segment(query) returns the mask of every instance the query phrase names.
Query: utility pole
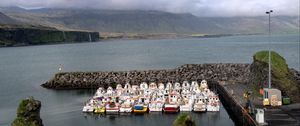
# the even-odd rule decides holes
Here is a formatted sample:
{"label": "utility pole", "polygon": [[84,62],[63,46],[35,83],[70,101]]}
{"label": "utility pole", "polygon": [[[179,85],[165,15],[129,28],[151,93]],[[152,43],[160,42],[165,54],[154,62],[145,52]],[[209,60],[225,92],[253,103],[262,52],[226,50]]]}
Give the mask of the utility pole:
{"label": "utility pole", "polygon": [[271,27],[270,29],[271,21],[270,17],[271,19],[271,13],[274,11],[272,10],[268,11],[265,13],[268,14],[269,18],[268,22],[269,20],[269,27],[268,31],[269,31],[268,35],[269,43],[269,52],[268,50],[269,54],[268,60],[269,64],[269,69],[268,73],[269,71],[268,76],[268,88],[271,88]]}

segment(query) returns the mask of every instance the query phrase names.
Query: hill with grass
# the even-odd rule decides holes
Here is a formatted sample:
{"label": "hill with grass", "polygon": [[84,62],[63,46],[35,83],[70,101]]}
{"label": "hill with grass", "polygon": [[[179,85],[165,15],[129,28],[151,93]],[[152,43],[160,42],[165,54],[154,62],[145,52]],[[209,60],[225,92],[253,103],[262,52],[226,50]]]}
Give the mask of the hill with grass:
{"label": "hill with grass", "polygon": [[[281,90],[283,95],[291,97],[292,101],[296,102],[300,101],[300,86],[295,79],[294,76],[288,67],[288,66],[285,59],[277,53],[273,51],[271,53],[271,74],[272,78],[271,80],[271,84],[273,88],[277,88]],[[268,58],[269,54],[268,51],[261,51],[256,53],[253,57],[253,62],[251,65],[250,70],[252,74],[252,79],[251,83],[258,89],[260,88],[267,87],[268,83],[268,63],[269,65]]]}

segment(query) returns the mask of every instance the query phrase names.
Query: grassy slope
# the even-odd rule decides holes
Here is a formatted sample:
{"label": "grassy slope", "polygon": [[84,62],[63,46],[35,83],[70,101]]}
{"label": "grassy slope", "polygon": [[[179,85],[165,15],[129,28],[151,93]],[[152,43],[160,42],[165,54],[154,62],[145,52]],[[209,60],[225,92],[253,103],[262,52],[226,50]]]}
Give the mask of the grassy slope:
{"label": "grassy slope", "polygon": [[[272,87],[274,87],[278,88],[282,91],[284,95],[287,95],[297,101],[299,100],[299,87],[298,87],[296,82],[293,78],[291,73],[290,72],[287,64],[286,63],[285,59],[277,53],[272,51],[271,54],[271,59],[272,83]],[[258,64],[262,65],[264,70],[266,71],[262,72],[267,74],[268,64],[268,55],[269,57],[268,51],[260,51],[255,54],[253,58],[254,58],[254,62],[258,63]],[[257,70],[262,68],[256,65]],[[254,73],[259,75],[258,76],[263,73]]]}

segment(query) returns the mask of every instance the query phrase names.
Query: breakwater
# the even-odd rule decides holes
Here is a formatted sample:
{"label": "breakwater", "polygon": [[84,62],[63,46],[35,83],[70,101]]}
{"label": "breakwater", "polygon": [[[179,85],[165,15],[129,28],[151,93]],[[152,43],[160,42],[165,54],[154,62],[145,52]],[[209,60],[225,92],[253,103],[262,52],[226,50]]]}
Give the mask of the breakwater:
{"label": "breakwater", "polygon": [[64,72],[55,74],[54,78],[41,85],[46,88],[59,89],[76,89],[93,88],[113,86],[117,84],[123,84],[127,83],[134,84],[139,84],[142,82],[160,82],[164,83],[171,82],[179,82],[181,83],[186,80],[191,81],[200,81],[204,79],[211,81],[225,81],[235,83],[243,83],[248,82],[248,77],[250,74],[250,64],[230,64],[232,63],[225,64],[219,63],[221,64],[187,64],[174,69],[160,70],[130,71],[108,72]]}
{"label": "breakwater", "polygon": [[0,47],[18,46],[35,45],[63,43],[85,42],[91,42],[98,41],[99,39],[99,33],[97,32],[77,31],[63,31],[52,28],[34,27],[26,28],[28,27],[14,27],[10,28],[0,28]]}

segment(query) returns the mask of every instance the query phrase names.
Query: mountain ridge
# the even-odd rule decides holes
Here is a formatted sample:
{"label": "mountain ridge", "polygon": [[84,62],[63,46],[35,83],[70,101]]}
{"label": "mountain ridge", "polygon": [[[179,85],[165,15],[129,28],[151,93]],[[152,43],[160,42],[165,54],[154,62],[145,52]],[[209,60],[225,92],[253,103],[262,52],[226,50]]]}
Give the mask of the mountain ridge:
{"label": "mountain ridge", "polygon": [[[243,33],[241,34],[263,33],[267,32],[268,21],[267,16],[251,17],[198,17],[188,13],[174,13],[158,11],[148,10],[108,10],[86,9],[64,9],[48,8],[27,10],[15,9],[3,9],[1,10],[14,19],[18,21],[35,25],[51,26],[60,29],[75,29],[105,32],[142,33],[170,33],[193,34],[197,33],[206,34],[228,34]],[[272,19],[272,32],[277,33],[296,33],[298,26],[297,17],[285,16],[274,16]]]}

